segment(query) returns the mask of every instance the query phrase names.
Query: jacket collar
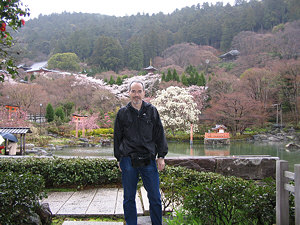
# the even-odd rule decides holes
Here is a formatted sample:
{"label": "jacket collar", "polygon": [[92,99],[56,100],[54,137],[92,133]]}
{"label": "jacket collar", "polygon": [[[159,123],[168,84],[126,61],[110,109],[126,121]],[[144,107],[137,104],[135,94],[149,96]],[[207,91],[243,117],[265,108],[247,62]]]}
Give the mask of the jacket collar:
{"label": "jacket collar", "polygon": [[127,105],[127,109],[128,108],[131,110],[139,112],[144,112],[146,109],[147,108],[150,106],[150,103],[148,103],[143,100],[142,103],[141,109],[139,111],[132,106],[130,101]]}

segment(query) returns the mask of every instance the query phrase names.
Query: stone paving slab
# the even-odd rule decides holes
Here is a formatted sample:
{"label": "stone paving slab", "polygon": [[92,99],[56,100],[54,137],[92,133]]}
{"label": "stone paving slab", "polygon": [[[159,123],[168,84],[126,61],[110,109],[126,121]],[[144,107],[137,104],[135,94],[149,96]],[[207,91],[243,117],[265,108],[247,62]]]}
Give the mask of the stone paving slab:
{"label": "stone paving slab", "polygon": [[89,221],[91,222],[87,221],[66,221],[61,225],[122,225],[125,223],[121,222],[99,222]]}
{"label": "stone paving slab", "polygon": [[[89,189],[80,191],[70,192],[53,192],[48,194],[48,198],[42,200],[42,203],[49,203],[50,209],[53,215],[66,216],[93,216],[102,215],[100,216],[109,215],[118,215],[122,216],[124,214],[123,209],[123,189],[113,188],[96,188],[94,189]],[[141,200],[139,195],[137,193],[136,201],[137,211],[138,215],[143,215],[144,213]]]}
{"label": "stone paving slab", "polygon": [[89,206],[86,212],[86,214],[91,215],[114,215],[115,211],[116,203],[118,195],[118,189],[106,188],[104,189],[97,189],[97,191],[95,195],[94,196],[93,200]]}

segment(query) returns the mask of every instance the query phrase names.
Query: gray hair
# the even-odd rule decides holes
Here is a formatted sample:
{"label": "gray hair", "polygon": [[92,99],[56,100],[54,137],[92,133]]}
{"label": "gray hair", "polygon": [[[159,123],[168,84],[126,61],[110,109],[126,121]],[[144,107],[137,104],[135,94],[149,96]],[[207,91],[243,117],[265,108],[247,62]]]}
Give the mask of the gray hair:
{"label": "gray hair", "polygon": [[142,81],[138,80],[135,80],[131,81],[128,87],[129,92],[131,89],[132,84],[135,83],[140,83],[142,86],[144,92],[145,90],[144,83]]}

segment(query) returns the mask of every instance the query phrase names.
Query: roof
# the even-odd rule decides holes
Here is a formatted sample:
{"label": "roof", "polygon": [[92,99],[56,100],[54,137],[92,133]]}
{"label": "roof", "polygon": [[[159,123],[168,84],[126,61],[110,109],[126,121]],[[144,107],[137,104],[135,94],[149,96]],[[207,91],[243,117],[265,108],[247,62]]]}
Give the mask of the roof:
{"label": "roof", "polygon": [[0,127],[0,133],[4,133],[19,134],[31,133],[33,132],[29,129],[31,128],[26,127],[28,128],[24,127]]}
{"label": "roof", "polygon": [[152,66],[148,66],[149,67],[143,69],[147,70],[158,70]]}
{"label": "roof", "polygon": [[219,56],[221,58],[232,57],[236,57],[241,53],[237,50],[232,50],[224,54]]}
{"label": "roof", "polygon": [[222,125],[216,125],[216,127],[211,129],[214,130],[221,129],[224,128],[222,129],[227,129],[226,126]]}

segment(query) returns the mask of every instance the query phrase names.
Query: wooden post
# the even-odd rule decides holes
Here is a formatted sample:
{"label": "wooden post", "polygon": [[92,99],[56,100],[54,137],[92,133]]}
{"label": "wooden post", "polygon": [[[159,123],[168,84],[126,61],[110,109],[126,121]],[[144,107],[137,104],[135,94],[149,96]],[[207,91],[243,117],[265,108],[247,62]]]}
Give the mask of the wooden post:
{"label": "wooden post", "polygon": [[20,140],[19,138],[20,142],[19,140],[20,155],[23,155],[23,141],[22,137],[23,139],[23,134],[20,134]]}
{"label": "wooden post", "polygon": [[190,129],[190,145],[194,144],[193,143],[193,124],[191,124]]}
{"label": "wooden post", "polygon": [[78,138],[78,119],[77,117],[75,121],[76,127],[76,138]]}
{"label": "wooden post", "polygon": [[279,225],[288,225],[289,223],[289,193],[284,187],[288,180],[285,176],[285,171],[288,171],[288,162],[284,160],[277,160],[276,163],[276,224]]}
{"label": "wooden post", "polygon": [[26,146],[25,148],[26,139],[25,141],[26,136],[27,135],[23,134],[23,154],[25,155],[26,148],[25,150]]}
{"label": "wooden post", "polygon": [[295,180],[295,194],[294,192],[295,198],[295,224],[300,224],[300,165],[298,164],[294,166]]}

